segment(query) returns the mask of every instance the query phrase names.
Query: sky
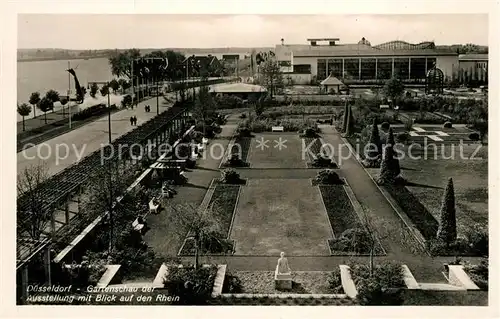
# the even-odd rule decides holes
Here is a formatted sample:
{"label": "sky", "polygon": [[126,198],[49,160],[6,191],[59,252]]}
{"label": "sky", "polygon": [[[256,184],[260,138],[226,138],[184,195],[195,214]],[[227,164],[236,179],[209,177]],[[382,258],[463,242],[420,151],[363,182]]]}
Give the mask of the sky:
{"label": "sky", "polygon": [[120,15],[76,14],[18,14],[18,48],[108,49],[121,48],[196,48],[235,47],[274,47],[283,38],[286,44],[307,44],[306,39],[323,37],[340,38],[340,43],[357,43],[363,36],[374,45],[393,40],[402,40],[412,43],[427,41],[433,41],[438,45],[475,43],[481,45],[488,45],[488,14],[432,14],[410,15],[406,14],[384,15],[212,15],[180,15],[124,14]]}

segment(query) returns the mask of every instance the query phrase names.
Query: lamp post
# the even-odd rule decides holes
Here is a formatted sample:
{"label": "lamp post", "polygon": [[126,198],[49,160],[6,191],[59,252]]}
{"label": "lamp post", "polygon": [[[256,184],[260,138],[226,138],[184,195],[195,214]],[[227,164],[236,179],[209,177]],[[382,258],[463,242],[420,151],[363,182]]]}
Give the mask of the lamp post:
{"label": "lamp post", "polygon": [[111,118],[110,101],[110,95],[109,84],[109,80],[107,84],[107,94],[108,112],[108,133],[109,143],[111,146],[111,138],[112,140],[111,133]]}

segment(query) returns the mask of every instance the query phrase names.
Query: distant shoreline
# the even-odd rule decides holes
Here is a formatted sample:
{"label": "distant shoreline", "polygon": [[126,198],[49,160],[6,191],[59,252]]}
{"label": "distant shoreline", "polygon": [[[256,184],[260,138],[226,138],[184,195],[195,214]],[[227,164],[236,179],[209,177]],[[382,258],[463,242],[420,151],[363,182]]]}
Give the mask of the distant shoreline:
{"label": "distant shoreline", "polygon": [[93,59],[104,58],[108,58],[109,56],[105,55],[107,56],[91,56],[71,57],[67,57],[63,58],[59,57],[39,57],[27,58],[17,59],[17,62],[27,62],[46,61],[55,61],[60,60],[64,61],[71,60],[78,60]]}

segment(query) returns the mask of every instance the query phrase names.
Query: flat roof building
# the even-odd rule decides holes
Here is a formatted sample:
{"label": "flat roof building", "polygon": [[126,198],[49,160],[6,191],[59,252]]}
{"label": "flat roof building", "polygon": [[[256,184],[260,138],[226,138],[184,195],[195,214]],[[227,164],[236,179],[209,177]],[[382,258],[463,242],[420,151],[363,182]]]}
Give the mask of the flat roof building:
{"label": "flat roof building", "polygon": [[[283,38],[281,45],[276,45],[276,58],[283,72],[298,79],[299,75],[310,74],[310,79],[314,82],[320,82],[331,75],[341,80],[346,84],[380,84],[394,76],[399,76],[406,84],[425,85],[426,73],[435,66],[443,72],[446,82],[459,78],[461,70],[460,63],[465,59],[460,59],[456,51],[449,49],[437,49],[434,43],[428,41],[414,44],[403,41],[392,41],[373,46],[368,39],[362,38],[358,43],[350,44],[339,44],[340,38],[314,38],[306,40],[311,44],[285,44]],[[317,45],[321,41],[327,41],[327,45]],[[474,59],[475,63],[482,62]],[[308,78],[302,76],[303,80]]]}

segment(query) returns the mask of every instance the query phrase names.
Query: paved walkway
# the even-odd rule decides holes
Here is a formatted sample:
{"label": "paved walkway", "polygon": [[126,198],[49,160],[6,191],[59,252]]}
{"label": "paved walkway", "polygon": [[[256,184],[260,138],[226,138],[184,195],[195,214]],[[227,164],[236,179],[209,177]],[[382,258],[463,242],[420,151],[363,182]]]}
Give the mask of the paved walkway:
{"label": "paved walkway", "polygon": [[[87,124],[77,129],[20,152],[17,155],[17,174],[21,173],[28,166],[42,162],[47,166],[49,176],[53,175],[74,163],[82,159],[89,154],[107,144],[109,139],[108,132],[108,117],[106,116]],[[111,115],[111,124],[112,140],[116,139],[132,130],[136,127],[131,125],[129,120],[131,116],[136,116],[138,120],[137,127],[150,119],[156,116],[156,97],[139,103],[138,108],[122,110]],[[159,108],[160,114],[172,106],[172,103],[167,103],[163,97],[159,97]],[[151,105],[151,112],[146,113],[144,106],[147,104]],[[175,94],[172,100],[175,101]]]}
{"label": "paved walkway", "polygon": [[[182,186],[177,189],[178,193],[172,199],[168,199],[167,205],[172,205],[184,203],[190,203],[196,205],[200,205],[213,178],[220,177],[219,165],[222,159],[208,156],[197,161],[197,167],[185,174],[189,180],[187,185]],[[144,238],[147,243],[155,252],[160,257],[176,256],[182,240],[184,240],[185,234],[179,233],[179,230],[169,223],[167,212],[163,210],[157,215],[149,215],[147,219],[148,226],[152,228],[146,234]],[[216,139],[210,140],[207,146],[207,151],[213,145],[218,144],[222,146],[226,149],[232,135],[236,128],[237,116],[233,115],[228,119],[228,123],[222,127],[222,131]],[[217,151],[221,148],[217,146]]]}
{"label": "paved walkway", "polygon": [[[453,261],[453,257],[432,258],[426,255],[412,253],[409,248],[401,244],[403,240],[400,233],[401,221],[385,198],[355,158],[344,159],[338,175],[346,177],[357,198],[363,206],[367,208],[368,213],[388,254],[382,257],[375,257],[375,263],[386,261],[397,261],[408,265],[418,282],[447,282],[442,274],[444,263]],[[218,168],[220,161],[208,158],[200,160],[197,168],[188,173],[190,185],[179,188],[178,194],[170,201],[174,203],[183,203],[187,202],[200,204],[212,179],[219,176]],[[151,230],[146,234],[145,239],[159,257],[175,256],[181,244],[178,234],[169,222],[163,211],[158,215],[149,215],[148,220]],[[256,270],[268,271],[274,269],[279,256],[200,256],[200,262],[228,264],[228,270]],[[347,264],[351,262],[368,263],[368,257],[333,256],[288,256],[292,270],[319,270],[328,271],[341,264]],[[238,169],[243,178],[285,178],[293,175],[295,179],[310,178],[314,176],[316,169]],[[232,115],[219,138],[210,142],[227,145],[238,120],[237,115]],[[325,126],[322,133],[324,141],[333,145],[337,150],[343,142],[338,133],[330,126]],[[193,257],[182,257],[185,262],[193,262]]]}

